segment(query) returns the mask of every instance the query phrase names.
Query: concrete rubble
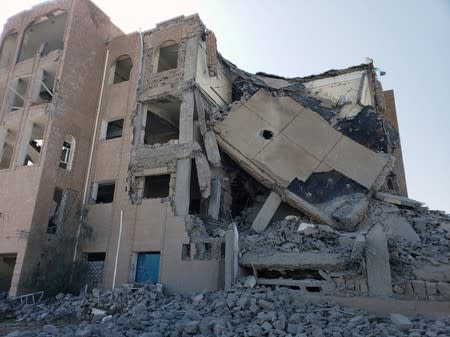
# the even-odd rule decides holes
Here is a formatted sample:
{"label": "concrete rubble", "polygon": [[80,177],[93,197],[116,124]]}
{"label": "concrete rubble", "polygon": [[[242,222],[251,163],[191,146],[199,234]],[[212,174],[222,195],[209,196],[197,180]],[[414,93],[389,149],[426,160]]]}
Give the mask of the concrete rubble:
{"label": "concrete rubble", "polygon": [[427,319],[423,317],[409,318],[400,314],[384,315],[340,305],[331,300],[313,301],[307,298],[295,296],[295,293],[286,288],[245,287],[246,279],[236,283],[234,288],[228,291],[204,292],[190,296],[164,294],[161,285],[146,285],[142,287],[124,285],[112,291],[93,289],[92,293],[83,293],[78,296],[60,294],[37,305],[19,305],[0,300],[0,306],[3,317],[10,317],[29,326],[21,329],[0,327],[0,331],[7,337],[19,336],[24,337],[33,336],[46,337],[57,336],[66,337],[73,336],[120,337],[205,336],[312,336],[318,337],[401,336],[407,337],[422,336],[444,337],[450,335],[450,323],[448,319]]}

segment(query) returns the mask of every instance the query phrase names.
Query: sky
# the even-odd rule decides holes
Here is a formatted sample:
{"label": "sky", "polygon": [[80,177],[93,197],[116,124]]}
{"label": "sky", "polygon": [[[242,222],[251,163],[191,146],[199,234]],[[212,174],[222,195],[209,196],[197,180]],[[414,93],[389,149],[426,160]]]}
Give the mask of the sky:
{"label": "sky", "polygon": [[[394,89],[408,189],[409,197],[423,202],[432,209],[439,209],[450,213],[450,102],[446,101],[450,98],[450,0],[380,0],[376,1],[344,0],[271,0],[169,0],[159,1],[137,0],[92,0],[126,33],[153,28],[157,23],[179,15],[198,13],[207,27],[216,34],[219,53],[242,69],[253,73],[261,71],[287,77],[298,77],[321,73],[330,69],[339,69],[363,63],[366,57],[373,59],[376,67],[387,73],[381,79],[384,90]],[[0,0],[0,25],[4,24],[8,17],[42,1],[30,0]]]}

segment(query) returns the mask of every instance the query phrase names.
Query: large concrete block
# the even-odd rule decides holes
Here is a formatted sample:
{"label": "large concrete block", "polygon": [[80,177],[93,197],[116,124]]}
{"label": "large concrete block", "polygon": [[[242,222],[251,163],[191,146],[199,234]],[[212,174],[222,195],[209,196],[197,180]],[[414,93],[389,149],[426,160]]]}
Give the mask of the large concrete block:
{"label": "large concrete block", "polygon": [[254,231],[259,233],[264,231],[270,222],[273,216],[281,203],[281,199],[279,195],[274,192],[271,192],[260,210],[258,214],[253,222],[252,227],[251,227]]}

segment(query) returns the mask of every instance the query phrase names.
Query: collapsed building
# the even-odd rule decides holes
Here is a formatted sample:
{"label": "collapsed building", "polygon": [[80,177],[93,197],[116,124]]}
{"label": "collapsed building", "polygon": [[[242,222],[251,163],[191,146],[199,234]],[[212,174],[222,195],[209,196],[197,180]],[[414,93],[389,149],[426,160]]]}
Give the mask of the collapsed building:
{"label": "collapsed building", "polygon": [[308,293],[348,296],[379,296],[426,300],[448,300],[450,296],[449,240],[450,220],[445,213],[428,211],[420,202],[408,199],[393,91],[382,91],[378,70],[370,59],[354,67],[301,78],[286,78],[263,73],[251,74],[240,69],[218,53],[214,33],[208,30],[197,15],[170,19],[145,32],[123,34],[100,9],[88,0],[58,0],[44,3],[10,18],[3,29],[0,59],[0,289],[13,296],[52,286],[53,282],[74,283],[80,280],[91,287],[113,288],[125,283],[162,283],[167,291],[185,293],[231,287],[238,277],[250,275],[256,284],[289,287]]}

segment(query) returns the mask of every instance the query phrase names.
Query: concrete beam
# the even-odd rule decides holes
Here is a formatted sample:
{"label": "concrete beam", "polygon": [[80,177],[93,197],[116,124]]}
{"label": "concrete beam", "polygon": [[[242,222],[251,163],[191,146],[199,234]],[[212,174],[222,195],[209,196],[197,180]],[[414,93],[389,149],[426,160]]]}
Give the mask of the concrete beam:
{"label": "concrete beam", "polygon": [[274,192],[271,192],[254,220],[251,228],[256,232],[260,233],[264,231],[270,222],[273,216],[281,203],[281,199],[279,195]]}

